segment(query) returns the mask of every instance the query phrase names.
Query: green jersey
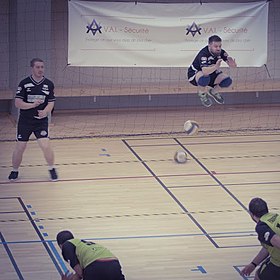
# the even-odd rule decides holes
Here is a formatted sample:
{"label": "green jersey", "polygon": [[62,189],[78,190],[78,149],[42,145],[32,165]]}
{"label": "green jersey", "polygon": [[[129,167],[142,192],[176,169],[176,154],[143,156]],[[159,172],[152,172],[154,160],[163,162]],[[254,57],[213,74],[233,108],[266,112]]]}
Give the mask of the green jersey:
{"label": "green jersey", "polygon": [[276,266],[280,267],[280,249],[277,248],[273,246],[270,242],[271,238],[276,234],[276,235],[280,236],[280,215],[273,213],[267,213],[260,218],[260,222],[258,224],[256,228],[257,234],[258,232],[258,237],[263,246],[267,249],[270,255],[271,261]]}
{"label": "green jersey", "polygon": [[72,240],[68,240],[64,245],[63,244],[62,251],[65,261],[70,261],[70,265],[73,267],[77,264],[76,258],[78,262],[82,268],[83,269],[93,262],[99,259],[110,258],[116,258],[108,249],[103,246],[102,245],[91,242],[78,239],[70,239]]}

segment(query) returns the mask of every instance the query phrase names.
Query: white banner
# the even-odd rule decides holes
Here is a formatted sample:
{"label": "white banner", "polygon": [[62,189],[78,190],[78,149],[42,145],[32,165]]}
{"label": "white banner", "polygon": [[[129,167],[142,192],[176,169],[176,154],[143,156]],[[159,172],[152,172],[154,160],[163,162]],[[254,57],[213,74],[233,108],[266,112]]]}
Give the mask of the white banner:
{"label": "white banner", "polygon": [[146,3],[95,2],[69,0],[69,26],[68,63],[73,66],[94,66],[129,67],[133,66],[142,67],[185,67],[191,64],[198,51],[207,45],[207,38],[214,34],[222,38],[222,46],[232,57],[236,58],[238,66],[245,67],[256,67],[261,66],[267,62],[268,2],[236,3],[197,3],[175,4]]}

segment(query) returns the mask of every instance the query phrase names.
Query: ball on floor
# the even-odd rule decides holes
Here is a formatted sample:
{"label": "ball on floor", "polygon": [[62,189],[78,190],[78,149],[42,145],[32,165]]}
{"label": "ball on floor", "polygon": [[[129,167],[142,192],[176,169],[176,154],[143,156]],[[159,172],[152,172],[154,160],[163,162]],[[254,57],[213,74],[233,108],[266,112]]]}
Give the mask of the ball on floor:
{"label": "ball on floor", "polygon": [[174,154],[174,158],[175,162],[180,163],[186,163],[188,159],[187,157],[187,153],[185,151],[181,150],[180,151],[176,151],[175,156]]}

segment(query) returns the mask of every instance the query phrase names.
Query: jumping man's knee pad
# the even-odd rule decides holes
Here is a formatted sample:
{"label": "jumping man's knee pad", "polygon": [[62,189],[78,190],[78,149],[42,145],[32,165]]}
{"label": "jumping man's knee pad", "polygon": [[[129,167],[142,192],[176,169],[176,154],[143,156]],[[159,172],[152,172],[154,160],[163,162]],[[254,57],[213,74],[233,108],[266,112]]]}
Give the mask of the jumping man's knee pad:
{"label": "jumping man's knee pad", "polygon": [[199,78],[197,83],[198,85],[203,87],[207,86],[210,82],[210,76],[203,76]]}
{"label": "jumping man's knee pad", "polygon": [[224,88],[229,87],[232,83],[232,79],[229,77],[227,77],[221,81],[219,85],[220,87]]}

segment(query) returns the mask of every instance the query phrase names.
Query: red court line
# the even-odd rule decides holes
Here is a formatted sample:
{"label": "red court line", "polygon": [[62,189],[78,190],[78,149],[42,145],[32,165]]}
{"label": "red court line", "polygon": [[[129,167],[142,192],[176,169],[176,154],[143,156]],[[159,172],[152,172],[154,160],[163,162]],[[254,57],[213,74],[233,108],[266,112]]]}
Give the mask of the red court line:
{"label": "red court line", "polygon": [[0,197],[0,199],[19,199],[19,197],[15,197],[11,196],[13,197]]}
{"label": "red court line", "polygon": [[[270,170],[266,171],[249,171],[231,172],[221,172],[211,171],[212,174],[219,175],[228,175],[245,174],[254,174],[271,173],[276,173],[280,172],[280,170]],[[174,177],[191,176],[201,176],[210,175],[208,174],[201,174],[195,173],[197,174],[174,174],[160,175],[157,177]]]}
{"label": "red court line", "polygon": [[[257,182],[239,183],[228,183],[224,184],[228,187],[235,186],[250,186],[263,185],[267,185],[280,184],[280,181],[277,181],[273,182]],[[171,186],[167,188],[171,189],[175,189],[190,188],[195,188],[202,187],[200,188],[207,187],[216,187],[219,185],[215,184],[202,184],[198,185],[193,185]]]}
{"label": "red court line", "polygon": [[[216,135],[202,136],[198,135],[196,136],[192,136],[191,139],[201,139],[203,136],[203,139],[206,139],[211,138],[209,139],[216,138],[226,138],[231,137],[229,138],[243,137],[248,138],[252,137],[254,138],[258,136],[263,136],[261,137],[270,136],[280,136],[279,132],[274,134],[263,134],[245,135]],[[125,138],[121,140],[132,141],[142,141],[159,140],[163,140],[161,139],[167,140],[171,139],[172,141],[173,137],[156,137],[138,138],[136,137],[132,139],[130,138]],[[187,136],[178,136],[177,138],[183,139],[187,139],[191,137]],[[182,132],[180,135],[183,134]]]}
{"label": "red court line", "polygon": [[12,184],[24,184],[29,183],[27,184],[36,183],[51,183],[53,184],[61,182],[70,182],[89,181],[95,181],[102,180],[100,181],[110,180],[114,180],[133,179],[138,179],[149,178],[153,178],[153,176],[149,175],[145,175],[141,176],[130,176],[112,177],[105,177],[87,178],[82,178],[64,179],[60,179],[57,181],[53,182],[49,180],[45,180],[27,181],[22,181],[10,182],[8,181],[4,182],[0,182],[0,185],[7,184],[7,185]]}
{"label": "red court line", "polygon": [[[13,182],[5,181],[0,182],[0,185],[19,184],[24,184],[29,183],[27,184],[38,183],[51,183],[53,184],[61,182],[70,182],[91,181],[97,181],[116,180],[135,179],[139,179],[154,178],[153,176],[149,175],[144,175],[142,176],[132,176],[110,177],[103,177],[89,178],[85,178],[61,179],[55,182],[52,182],[48,180],[28,181],[19,181]],[[251,171],[229,172],[215,172],[215,175],[228,175],[247,174],[253,174],[274,173],[279,173],[280,171],[280,170],[269,170],[265,171]],[[202,176],[210,176],[209,174],[205,173],[192,173],[190,174],[173,174],[155,175],[159,178],[178,177]]]}
{"label": "red court line", "polygon": [[[222,142],[209,142],[211,143],[204,142],[186,143],[181,143],[184,145],[189,145],[187,146],[196,145],[207,145],[226,144],[243,144],[262,143],[267,143],[276,142],[280,142],[280,138],[279,140],[261,140],[243,141],[230,141]],[[171,143],[169,144],[147,144],[131,145],[131,147],[149,147],[172,146],[177,146],[178,144]],[[185,139],[187,138],[182,138]],[[179,136],[178,138],[180,138]]]}
{"label": "red court line", "polygon": [[215,175],[228,175],[243,174],[255,174],[270,173],[276,173],[280,172],[280,170],[269,170],[265,171],[246,171],[230,172],[215,172]]}

